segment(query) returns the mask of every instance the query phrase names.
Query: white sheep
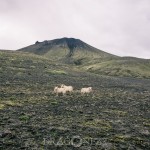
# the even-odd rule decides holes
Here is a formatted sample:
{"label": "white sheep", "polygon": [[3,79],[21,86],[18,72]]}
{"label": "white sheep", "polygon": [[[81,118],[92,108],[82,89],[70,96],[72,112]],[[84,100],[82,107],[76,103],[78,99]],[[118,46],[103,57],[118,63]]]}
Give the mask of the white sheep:
{"label": "white sheep", "polygon": [[88,87],[86,88],[82,88],[81,90],[81,94],[90,93],[92,92],[92,87]]}
{"label": "white sheep", "polygon": [[65,88],[60,87],[60,89],[57,85],[54,89],[54,94],[55,92],[58,96],[59,93],[63,93],[61,94],[65,95],[67,91],[66,90]]}
{"label": "white sheep", "polygon": [[71,86],[67,86],[63,84],[62,83],[61,88],[63,88],[67,91],[65,92],[73,92],[73,87]]}

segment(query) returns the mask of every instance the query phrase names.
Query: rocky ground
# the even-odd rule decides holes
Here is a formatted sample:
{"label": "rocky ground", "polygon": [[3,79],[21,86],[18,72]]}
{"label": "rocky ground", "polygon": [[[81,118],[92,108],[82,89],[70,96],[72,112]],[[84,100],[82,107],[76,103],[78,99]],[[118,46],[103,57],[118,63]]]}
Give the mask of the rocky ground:
{"label": "rocky ground", "polygon": [[[22,149],[29,150],[33,149],[42,150],[60,149],[69,150],[77,149],[82,150],[102,150],[106,149],[115,150],[125,149],[134,150],[146,150],[150,149],[150,79],[121,78],[103,76],[77,71],[73,71],[66,66],[61,70],[62,66],[51,64],[45,60],[36,62],[36,58],[34,61],[27,61],[28,57],[22,61],[14,60],[18,56],[14,56],[1,57],[0,82],[0,149],[5,150],[17,150]],[[69,85],[73,85],[75,89],[74,93],[63,96],[62,95],[56,96],[53,92],[53,87],[62,83]],[[79,89],[85,86],[92,86],[94,90],[92,94],[86,95],[80,95]]]}

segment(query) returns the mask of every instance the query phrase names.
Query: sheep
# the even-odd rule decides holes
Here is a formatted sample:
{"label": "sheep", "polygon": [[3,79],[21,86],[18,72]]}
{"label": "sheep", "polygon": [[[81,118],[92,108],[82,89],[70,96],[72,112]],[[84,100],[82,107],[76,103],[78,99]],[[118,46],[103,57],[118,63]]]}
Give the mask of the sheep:
{"label": "sheep", "polygon": [[62,83],[61,88],[67,89],[66,90],[66,92],[73,92],[73,87],[71,86],[67,86],[63,84]]}
{"label": "sheep", "polygon": [[90,93],[92,92],[92,87],[88,87],[86,88],[82,88],[81,90],[81,94]]}
{"label": "sheep", "polygon": [[58,97],[59,92],[60,94],[61,92],[64,96],[65,95],[67,91],[66,90],[65,88],[61,88],[60,86],[60,89],[57,85],[54,89],[54,93],[56,93]]}

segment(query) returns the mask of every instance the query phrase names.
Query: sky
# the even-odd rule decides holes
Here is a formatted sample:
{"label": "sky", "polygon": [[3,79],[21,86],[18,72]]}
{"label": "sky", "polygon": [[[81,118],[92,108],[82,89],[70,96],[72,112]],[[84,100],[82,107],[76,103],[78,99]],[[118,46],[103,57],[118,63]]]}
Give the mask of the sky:
{"label": "sky", "polygon": [[71,37],[79,39],[97,48],[116,55],[123,56],[131,56],[150,59],[150,0],[0,0],[0,49],[6,49],[15,50],[32,44],[38,41],[50,40],[65,37]]}

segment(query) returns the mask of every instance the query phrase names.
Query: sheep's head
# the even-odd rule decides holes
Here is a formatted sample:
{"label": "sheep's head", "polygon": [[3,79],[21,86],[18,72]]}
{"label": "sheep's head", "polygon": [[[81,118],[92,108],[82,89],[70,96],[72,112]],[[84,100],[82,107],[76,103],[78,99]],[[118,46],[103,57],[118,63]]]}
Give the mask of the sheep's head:
{"label": "sheep's head", "polygon": [[89,87],[89,90],[92,91],[92,87]]}
{"label": "sheep's head", "polygon": [[54,92],[56,92],[58,88],[58,87],[57,85],[54,89]]}
{"label": "sheep's head", "polygon": [[61,84],[61,88],[64,88],[66,86],[63,84]]}

